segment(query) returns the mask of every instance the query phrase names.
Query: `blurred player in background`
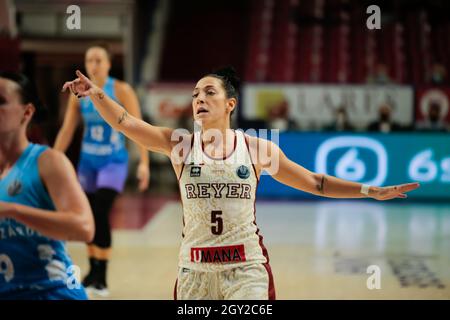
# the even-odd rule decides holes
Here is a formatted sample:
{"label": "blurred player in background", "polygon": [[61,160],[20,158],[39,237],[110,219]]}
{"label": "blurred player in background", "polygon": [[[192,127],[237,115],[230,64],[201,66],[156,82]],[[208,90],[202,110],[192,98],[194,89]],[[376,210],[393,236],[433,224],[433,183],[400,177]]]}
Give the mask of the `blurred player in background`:
{"label": "blurred player in background", "polygon": [[[125,144],[125,139],[123,135],[109,126],[96,111],[90,98],[78,99],[71,95],[69,101],[63,124],[57,136],[54,148],[65,153],[71,142],[75,131],[81,119],[84,123],[84,133],[78,167],[78,174],[79,180],[89,199],[95,218],[96,232],[93,242],[88,244],[88,253],[90,264],[90,271],[83,280],[83,284],[97,294],[106,297],[109,293],[107,289],[107,265],[111,255],[111,228],[109,220],[109,214],[118,194],[123,191],[127,176],[128,168],[128,154]],[[88,48],[85,55],[85,68],[92,81],[120,105],[125,110],[140,120],[141,114],[138,99],[130,85],[109,76],[109,71],[111,67],[111,57],[106,47],[98,45]],[[149,159],[147,150],[139,146],[140,154],[140,162],[137,169],[137,177],[139,181],[139,190],[144,192],[148,187],[150,174],[149,167]]]}
{"label": "blurred player in background", "polygon": [[0,73],[0,299],[87,299],[84,289],[77,281],[71,260],[66,252],[63,240],[90,242],[94,235],[94,221],[88,201],[78,181],[72,165],[64,154],[41,145],[30,143],[26,136],[27,127],[36,112],[37,117],[42,110],[34,85],[23,75],[15,73]]}
{"label": "blurred player in background", "polygon": [[[239,83],[233,68],[226,68],[206,75],[197,82],[193,92],[192,108],[195,121],[201,124],[201,130],[191,135],[168,128],[153,126],[130,115],[101,89],[79,71],[75,80],[64,84],[63,89],[69,88],[79,98],[89,96],[102,117],[115,128],[150,150],[169,156],[179,181],[183,208],[183,237],[179,257],[179,269],[174,298],[187,299],[275,299],[275,291],[269,259],[256,223],[255,210],[256,190],[262,170],[266,171],[279,182],[294,188],[317,195],[334,198],[371,198],[382,200],[407,197],[405,193],[417,188],[419,184],[415,183],[386,187],[376,187],[348,181],[322,174],[316,174],[289,160],[277,145],[267,140],[249,136],[240,131],[230,130],[230,116],[237,106]],[[179,149],[181,142],[192,147]],[[260,150],[267,151],[261,156]]]}

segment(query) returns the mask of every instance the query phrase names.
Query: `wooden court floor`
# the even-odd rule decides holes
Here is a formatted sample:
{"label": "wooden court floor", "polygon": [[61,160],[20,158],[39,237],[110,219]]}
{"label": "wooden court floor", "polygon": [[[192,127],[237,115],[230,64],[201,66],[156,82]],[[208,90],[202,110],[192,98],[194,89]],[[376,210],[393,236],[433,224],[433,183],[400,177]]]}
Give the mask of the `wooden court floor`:
{"label": "wooden court floor", "polygon": [[[372,201],[355,201],[287,202],[257,201],[257,223],[264,238],[264,243],[268,249],[275,282],[277,299],[450,299],[450,204],[383,203]],[[111,293],[108,299],[172,299],[177,270],[178,251],[181,239],[182,216],[180,203],[176,200],[160,202],[151,214],[148,206],[130,205],[130,200],[120,206],[115,206],[114,219],[123,223],[113,222],[113,253],[109,268],[108,282]],[[85,273],[87,266],[86,250],[84,244],[68,243],[68,249],[76,265]],[[368,289],[367,281],[373,274],[366,269],[370,266],[377,266],[379,273],[379,288]]]}

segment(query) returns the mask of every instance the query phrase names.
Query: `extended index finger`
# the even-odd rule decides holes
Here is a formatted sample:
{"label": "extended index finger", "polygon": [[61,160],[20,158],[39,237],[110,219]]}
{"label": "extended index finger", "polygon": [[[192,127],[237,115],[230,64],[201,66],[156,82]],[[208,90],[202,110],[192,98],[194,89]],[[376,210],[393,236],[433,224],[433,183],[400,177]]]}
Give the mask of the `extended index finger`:
{"label": "extended index finger", "polygon": [[88,79],[80,70],[76,70],[76,75],[81,79],[84,81],[89,81],[89,77]]}
{"label": "extended index finger", "polygon": [[403,193],[405,192],[409,192],[418,188],[419,188],[420,184],[415,182],[416,183],[411,183],[403,184],[398,186],[398,190]]}

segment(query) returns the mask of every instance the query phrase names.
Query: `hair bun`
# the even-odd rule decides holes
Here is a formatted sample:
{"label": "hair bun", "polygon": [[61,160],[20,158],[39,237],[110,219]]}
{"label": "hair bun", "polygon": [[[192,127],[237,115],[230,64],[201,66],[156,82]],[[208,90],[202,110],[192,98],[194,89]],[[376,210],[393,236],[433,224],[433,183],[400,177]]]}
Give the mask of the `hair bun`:
{"label": "hair bun", "polygon": [[213,72],[213,74],[217,75],[223,78],[227,81],[236,89],[238,89],[240,85],[240,80],[237,75],[237,73],[234,67],[230,66],[228,66],[220,68]]}

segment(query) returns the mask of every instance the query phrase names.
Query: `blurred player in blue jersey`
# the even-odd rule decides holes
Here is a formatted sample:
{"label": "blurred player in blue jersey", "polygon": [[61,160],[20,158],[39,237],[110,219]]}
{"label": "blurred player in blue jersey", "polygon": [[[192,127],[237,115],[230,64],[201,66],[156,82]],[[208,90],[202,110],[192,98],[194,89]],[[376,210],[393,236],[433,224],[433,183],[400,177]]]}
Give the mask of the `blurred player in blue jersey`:
{"label": "blurred player in blue jersey", "polygon": [[[122,192],[127,177],[128,163],[128,156],[124,136],[109,126],[96,111],[90,98],[78,99],[71,94],[63,124],[55,142],[54,149],[65,152],[70,144],[76,129],[81,119],[84,123],[84,133],[78,167],[78,174],[79,180],[89,199],[94,214],[96,230],[93,242],[88,244],[88,253],[90,264],[90,270],[83,281],[84,285],[98,295],[105,296],[109,294],[107,287],[107,266],[111,253],[111,229],[109,221],[109,214],[117,195]],[[134,91],[127,83],[115,79],[109,76],[111,61],[107,48],[101,45],[89,47],[85,55],[85,67],[90,78],[110,96],[131,114],[141,119],[141,114],[138,100]],[[139,146],[140,154],[140,161],[137,172],[137,177],[139,181],[139,190],[142,191],[148,188],[149,178],[149,159],[147,150]]]}
{"label": "blurred player in blue jersey", "polygon": [[34,87],[24,75],[13,73],[0,73],[0,299],[88,299],[84,289],[77,279],[77,267],[73,265],[65,249],[64,240],[89,241],[94,237],[94,221],[88,201],[78,181],[73,167],[64,154],[41,145],[30,143],[26,136],[27,127],[35,113],[39,114],[42,109]]}

